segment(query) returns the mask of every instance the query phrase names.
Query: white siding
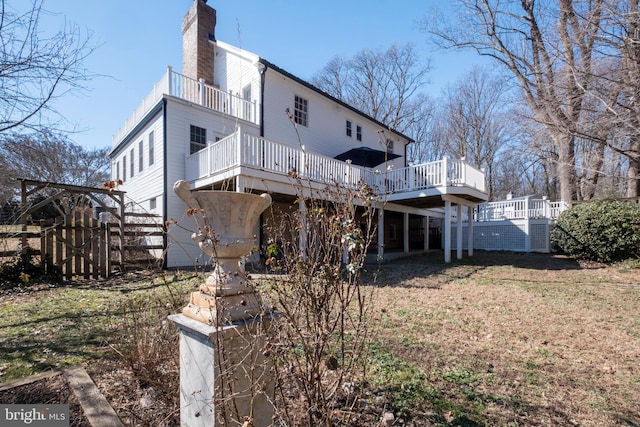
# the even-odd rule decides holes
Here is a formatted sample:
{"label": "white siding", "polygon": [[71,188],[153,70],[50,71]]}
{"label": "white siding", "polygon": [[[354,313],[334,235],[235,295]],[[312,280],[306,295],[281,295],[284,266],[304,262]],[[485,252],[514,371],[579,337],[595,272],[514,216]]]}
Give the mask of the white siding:
{"label": "white siding", "polygon": [[[190,124],[207,129],[207,141],[215,141],[216,137],[222,138],[234,132],[237,124],[233,118],[174,99],[168,99],[166,108],[167,120],[167,181],[168,185],[167,202],[167,219],[177,221],[181,227],[170,225],[168,242],[167,261],[167,267],[187,267],[201,265],[209,260],[202,259],[201,249],[190,238],[192,232],[196,230],[196,225],[194,219],[186,215],[187,207],[183,201],[177,197],[173,191],[173,185],[179,180],[185,179],[185,160],[189,154],[190,132]],[[250,127],[247,123],[243,123],[245,131],[257,134],[257,127]]]}
{"label": "white siding", "polygon": [[218,86],[223,92],[230,92],[235,95],[242,96],[243,90],[246,86],[251,85],[252,101],[257,100],[260,90],[260,75],[256,65],[259,58],[257,55],[248,52],[222,42],[217,42],[214,66],[214,85]]}
{"label": "white siding", "polygon": [[[118,189],[126,192],[125,200],[128,205],[127,211],[146,212],[162,215],[161,197],[163,192],[163,154],[161,149],[163,141],[162,115],[160,111],[141,129],[129,140],[126,146],[121,147],[113,162],[120,162],[120,174],[122,180],[124,155],[126,158],[126,178]],[[154,136],[154,164],[149,166],[148,161],[149,135],[153,130]],[[143,170],[139,171],[139,147],[142,140],[144,161]],[[154,197],[157,201],[157,208],[150,212],[150,201]],[[131,177],[131,149],[134,153],[134,176]],[[112,178],[116,179],[115,166],[112,170]]]}
{"label": "white siding", "polygon": [[[386,149],[382,142],[382,137],[378,132],[383,128],[365,116],[361,115],[281,74],[272,70],[267,72],[265,92],[265,109],[264,126],[266,138],[297,147],[301,144],[309,151],[333,157],[350,149],[364,146],[380,150]],[[291,114],[294,115],[294,99],[297,94],[308,101],[308,127],[297,125],[300,141],[293,125],[284,112],[288,108]],[[408,141],[387,130],[383,134],[394,141],[394,153],[403,156],[389,163],[397,167],[404,166],[404,147]],[[346,120],[350,120],[353,124],[351,137],[346,135]],[[362,141],[358,141],[356,137],[356,126],[362,126]]]}

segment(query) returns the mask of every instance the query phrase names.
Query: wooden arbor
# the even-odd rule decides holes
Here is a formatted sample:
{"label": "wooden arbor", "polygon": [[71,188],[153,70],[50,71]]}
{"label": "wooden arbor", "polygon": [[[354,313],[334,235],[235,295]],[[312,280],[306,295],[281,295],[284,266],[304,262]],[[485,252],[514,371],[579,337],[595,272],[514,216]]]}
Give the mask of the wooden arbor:
{"label": "wooden arbor", "polygon": [[[126,212],[125,192],[109,188],[97,188],[21,179],[21,203],[20,220],[22,228],[21,239],[21,248],[27,248],[30,225],[40,225],[40,258],[45,271],[58,269],[65,279],[70,279],[76,276],[87,278],[109,277],[113,265],[120,265],[123,269],[125,261],[130,258],[126,256],[125,251],[163,249],[165,244],[141,246],[142,236],[165,236],[163,225],[153,221],[133,222],[131,218],[158,218],[147,213]],[[54,221],[33,222],[32,215],[38,210],[52,203],[61,215]],[[34,204],[29,204],[28,198],[41,194],[40,200]],[[109,218],[103,220],[101,212]]]}

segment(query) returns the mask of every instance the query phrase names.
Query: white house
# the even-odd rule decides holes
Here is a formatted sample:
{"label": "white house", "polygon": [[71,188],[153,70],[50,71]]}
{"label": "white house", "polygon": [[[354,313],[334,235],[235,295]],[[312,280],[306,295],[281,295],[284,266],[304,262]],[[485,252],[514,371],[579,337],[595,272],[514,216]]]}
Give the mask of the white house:
{"label": "white house", "polygon": [[[406,161],[407,146],[412,140],[291,74],[257,55],[215,39],[216,11],[201,0],[195,0],[183,21],[183,70],[181,74],[168,67],[163,77],[114,137],[110,156],[113,180],[122,180],[121,188],[139,209],[158,214],[164,221],[183,220],[186,206],[171,190],[177,180],[189,180],[193,189],[220,189],[258,193],[270,191],[275,202],[291,206],[296,193],[288,173],[294,168],[309,182],[325,183],[334,179],[346,186],[364,181],[378,192],[379,202],[377,256],[383,259],[393,252],[402,253],[429,248],[429,218],[440,218],[445,237],[450,235],[452,207],[457,207],[460,219],[463,208],[471,209],[477,204],[487,200],[484,173],[463,160],[450,159],[410,166]],[[172,227],[164,240],[166,267],[192,265],[201,250],[189,239],[190,233],[178,227]],[[450,239],[444,238],[445,260],[450,261]]]}

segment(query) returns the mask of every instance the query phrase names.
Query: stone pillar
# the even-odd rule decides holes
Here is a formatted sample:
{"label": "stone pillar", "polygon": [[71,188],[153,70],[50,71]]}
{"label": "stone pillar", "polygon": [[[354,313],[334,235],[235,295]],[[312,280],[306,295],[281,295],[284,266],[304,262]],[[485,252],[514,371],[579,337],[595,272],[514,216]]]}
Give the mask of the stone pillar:
{"label": "stone pillar", "polygon": [[226,419],[252,417],[252,427],[272,427],[273,408],[272,403],[275,387],[270,371],[271,365],[265,348],[266,340],[262,328],[267,328],[271,318],[220,326],[208,325],[190,318],[182,314],[168,316],[170,320],[176,324],[180,332],[180,411],[182,427],[220,427],[228,425],[223,421],[225,408],[228,412],[234,412],[237,408],[237,414],[227,413]]}

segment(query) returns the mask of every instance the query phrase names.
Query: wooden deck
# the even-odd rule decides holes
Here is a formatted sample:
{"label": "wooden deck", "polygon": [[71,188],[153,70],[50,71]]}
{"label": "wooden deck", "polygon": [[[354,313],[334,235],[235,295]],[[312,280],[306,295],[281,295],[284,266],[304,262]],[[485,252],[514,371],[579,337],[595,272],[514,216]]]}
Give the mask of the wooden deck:
{"label": "wooden deck", "polygon": [[214,187],[219,183],[242,177],[247,187],[259,191],[276,190],[284,193],[293,192],[297,180],[312,188],[320,189],[329,185],[338,185],[344,188],[356,190],[366,184],[381,201],[423,209],[443,206],[443,194],[466,200],[471,204],[480,203],[487,200],[484,172],[459,159],[447,159],[399,168],[386,170],[383,165],[373,168],[358,166],[329,157],[309,152],[277,142],[243,133],[240,129],[233,134],[188,157],[186,161],[186,177],[194,188]]}

